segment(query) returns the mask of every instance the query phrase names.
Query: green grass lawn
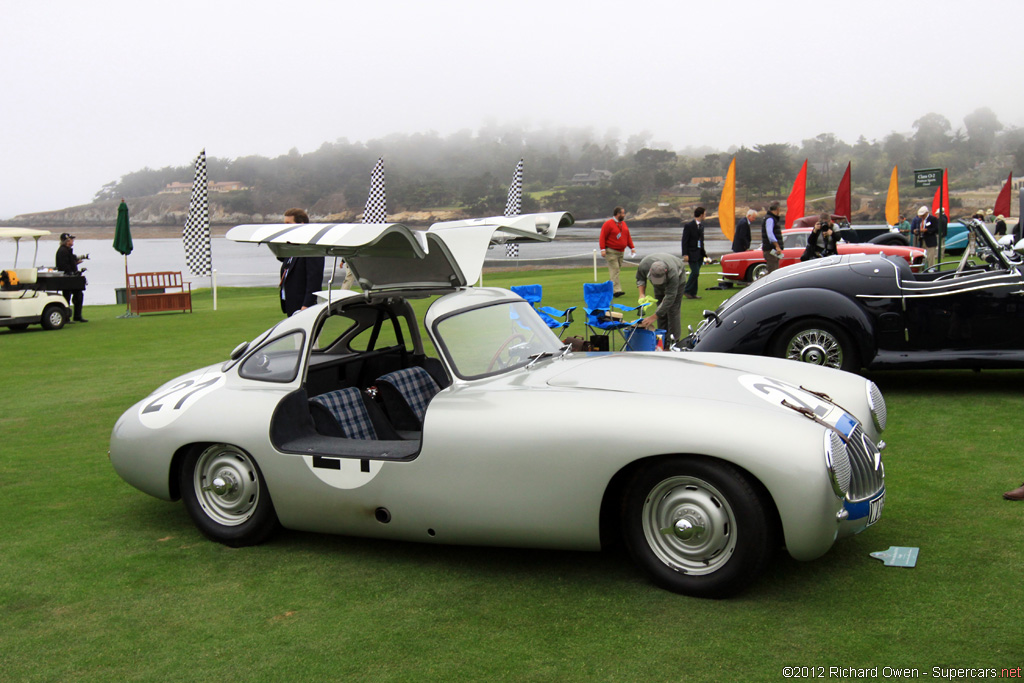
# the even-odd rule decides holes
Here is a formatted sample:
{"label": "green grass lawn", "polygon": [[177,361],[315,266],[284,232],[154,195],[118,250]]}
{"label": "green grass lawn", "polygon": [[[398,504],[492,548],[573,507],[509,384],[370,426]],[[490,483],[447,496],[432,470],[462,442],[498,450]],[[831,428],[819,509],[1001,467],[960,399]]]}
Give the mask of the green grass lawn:
{"label": "green grass lawn", "polygon": [[[180,505],[153,499],[120,481],[106,458],[111,427],[122,412],[166,380],[191,369],[223,360],[238,343],[255,337],[281,317],[273,289],[220,289],[218,311],[213,311],[208,291],[195,294],[196,312],[117,319],[124,307],[86,307],[88,322],[56,331],[0,332],[0,360],[4,381],[0,428],[0,681],[193,681],[364,680],[665,681],[780,680],[785,666],[878,668],[915,666],[923,675],[934,667],[1017,667],[1024,664],[1022,553],[1024,504],[1007,502],[999,494],[1024,480],[1018,423],[1024,411],[1024,371],[873,373],[888,399],[887,500],[882,521],[859,536],[844,540],[818,561],[799,564],[782,553],[764,578],[735,599],[710,601],[681,597],[653,587],[623,555],[417,545],[285,531],[263,546],[233,550],[202,538]],[[592,277],[591,269],[487,273],[486,286],[541,283],[546,304],[581,308],[570,334],[582,335],[582,283]],[[868,554],[894,545],[921,548],[917,568],[887,568]],[[702,291],[703,300],[683,302],[683,325],[697,323],[702,308],[715,308],[727,291]],[[625,272],[626,302],[634,301],[635,288]]]}

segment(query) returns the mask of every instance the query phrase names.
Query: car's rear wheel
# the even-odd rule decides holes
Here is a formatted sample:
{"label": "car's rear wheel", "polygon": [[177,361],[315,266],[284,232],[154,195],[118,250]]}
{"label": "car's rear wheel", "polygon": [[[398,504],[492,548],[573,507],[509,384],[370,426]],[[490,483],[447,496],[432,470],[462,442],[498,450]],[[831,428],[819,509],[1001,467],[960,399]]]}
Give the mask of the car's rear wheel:
{"label": "car's rear wheel", "polygon": [[658,585],[668,590],[697,597],[720,598],[734,594],[758,577],[770,556],[774,541],[773,527],[761,499],[741,472],[727,463],[696,457],[675,456],[659,460],[639,471],[627,487],[623,523],[624,541],[634,561]]}
{"label": "car's rear wheel", "polygon": [[769,271],[766,263],[759,263],[748,269],[746,278],[748,282],[753,282],[767,275]]}
{"label": "car's rear wheel", "polygon": [[776,336],[771,349],[771,355],[792,360],[854,372],[860,368],[856,350],[848,334],[838,325],[822,319],[811,318],[797,321],[787,326]]}
{"label": "car's rear wheel", "polygon": [[186,457],[181,471],[180,488],[186,509],[199,530],[210,539],[235,547],[259,544],[267,539],[278,527],[278,520],[264,479],[255,461],[242,449],[226,444],[216,444],[206,447],[195,447]]}
{"label": "car's rear wheel", "polygon": [[57,304],[51,304],[44,309],[40,322],[43,328],[47,330],[55,330],[60,329],[65,325],[67,318],[65,308]]}

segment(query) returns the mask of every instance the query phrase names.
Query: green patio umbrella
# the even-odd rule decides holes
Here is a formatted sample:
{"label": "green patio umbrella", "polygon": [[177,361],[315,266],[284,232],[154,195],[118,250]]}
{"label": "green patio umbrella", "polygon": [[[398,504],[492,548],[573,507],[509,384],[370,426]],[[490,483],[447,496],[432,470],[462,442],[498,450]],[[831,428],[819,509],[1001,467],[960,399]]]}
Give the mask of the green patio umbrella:
{"label": "green patio umbrella", "polygon": [[127,256],[133,252],[133,244],[130,229],[128,206],[122,198],[118,210],[113,245],[114,249],[123,255],[125,259],[125,273],[126,281],[125,294],[128,308],[125,314],[118,317],[135,317],[131,310],[131,300],[128,294],[128,273]]}
{"label": "green patio umbrella", "polygon": [[133,252],[133,244],[130,229],[128,208],[123,198],[118,208],[118,210],[113,245],[114,249],[125,256],[125,258]]}

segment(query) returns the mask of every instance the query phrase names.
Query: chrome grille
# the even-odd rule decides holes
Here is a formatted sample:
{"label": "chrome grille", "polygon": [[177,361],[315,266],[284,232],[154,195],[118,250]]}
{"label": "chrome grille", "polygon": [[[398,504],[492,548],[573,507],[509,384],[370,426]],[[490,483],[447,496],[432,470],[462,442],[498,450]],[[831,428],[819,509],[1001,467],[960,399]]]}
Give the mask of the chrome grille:
{"label": "chrome grille", "polygon": [[887,423],[887,410],[885,401],[880,390],[874,382],[868,382],[868,398],[873,420],[875,424],[876,429],[880,432],[885,430]]}
{"label": "chrome grille", "polygon": [[848,451],[841,438],[837,432],[829,430],[831,441],[831,462],[836,481],[844,494],[849,491],[851,476],[851,469]]}
{"label": "chrome grille", "polygon": [[884,471],[878,449],[866,436],[860,424],[857,424],[846,444],[852,476],[848,497],[851,502],[870,498],[882,488],[884,477]]}

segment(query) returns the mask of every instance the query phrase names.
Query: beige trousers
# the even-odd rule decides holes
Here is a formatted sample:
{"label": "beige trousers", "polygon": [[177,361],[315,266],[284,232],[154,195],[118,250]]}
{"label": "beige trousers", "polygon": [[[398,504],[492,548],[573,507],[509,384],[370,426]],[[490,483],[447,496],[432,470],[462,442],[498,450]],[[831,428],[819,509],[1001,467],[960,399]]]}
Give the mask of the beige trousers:
{"label": "beige trousers", "polygon": [[613,284],[613,288],[616,293],[624,291],[620,282],[620,277],[621,267],[624,260],[624,252],[611,249],[605,249],[605,253],[604,257],[607,263],[609,274],[609,278]]}

